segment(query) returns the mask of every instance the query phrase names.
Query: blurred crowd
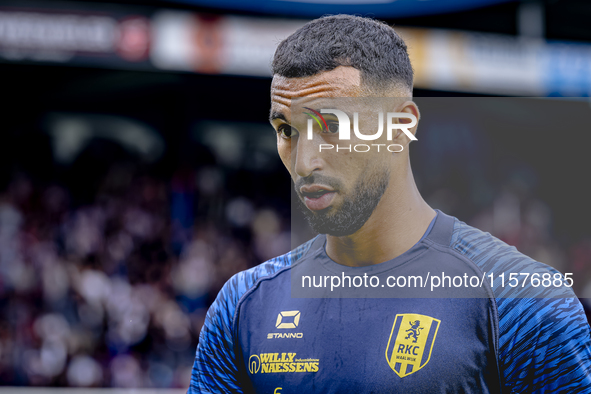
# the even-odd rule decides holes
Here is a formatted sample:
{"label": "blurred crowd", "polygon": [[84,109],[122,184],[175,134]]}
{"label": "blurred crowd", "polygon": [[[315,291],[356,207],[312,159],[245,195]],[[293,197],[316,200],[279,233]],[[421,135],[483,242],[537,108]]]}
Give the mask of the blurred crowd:
{"label": "blurred crowd", "polygon": [[167,182],[148,176],[132,176],[122,168],[108,174],[93,202],[76,206],[67,190],[57,184],[40,186],[24,175],[15,177],[0,197],[0,381],[3,385],[114,387],[187,387],[199,334],[208,307],[225,281],[233,274],[290,249],[289,224],[271,207],[256,207],[252,200],[242,197],[223,199],[219,193],[223,187],[214,167],[197,173],[182,174]]}

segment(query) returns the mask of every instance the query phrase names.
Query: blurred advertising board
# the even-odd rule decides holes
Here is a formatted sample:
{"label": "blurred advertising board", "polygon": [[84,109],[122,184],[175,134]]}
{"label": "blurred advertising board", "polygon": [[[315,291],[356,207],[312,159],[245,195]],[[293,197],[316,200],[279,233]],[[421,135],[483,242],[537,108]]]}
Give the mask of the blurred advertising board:
{"label": "blurred advertising board", "polygon": [[56,6],[50,3],[36,3],[32,6],[25,6],[20,2],[10,6],[0,6],[0,60],[9,61],[64,63],[78,65],[135,68],[150,67],[149,57],[150,47],[150,21],[148,13],[139,9],[128,9],[115,6],[107,7],[90,7],[80,4],[62,5]]}
{"label": "blurred advertising board", "polygon": [[[419,88],[441,90],[507,95],[540,96],[588,96],[591,91],[591,45],[554,42],[528,38],[457,31],[395,27],[408,43],[411,60],[415,69],[415,86]],[[306,22],[302,20],[282,20],[228,16],[214,17],[187,13],[163,11],[156,14],[153,20],[153,42],[151,58],[155,66],[162,69],[238,75],[269,76],[271,60],[276,47],[280,41]]]}
{"label": "blurred advertising board", "polygon": [[427,29],[396,28],[408,44],[410,57],[415,71],[415,87],[431,89],[506,95],[539,96],[589,96],[591,92],[591,45],[565,42],[549,42],[539,39],[458,31]]}
{"label": "blurred advertising board", "polygon": [[156,14],[153,21],[154,40],[151,57],[157,68],[207,73],[261,76],[271,76],[271,60],[279,42],[294,32],[306,22],[305,20],[285,20],[252,18],[231,16],[211,16],[179,12],[163,11]]}

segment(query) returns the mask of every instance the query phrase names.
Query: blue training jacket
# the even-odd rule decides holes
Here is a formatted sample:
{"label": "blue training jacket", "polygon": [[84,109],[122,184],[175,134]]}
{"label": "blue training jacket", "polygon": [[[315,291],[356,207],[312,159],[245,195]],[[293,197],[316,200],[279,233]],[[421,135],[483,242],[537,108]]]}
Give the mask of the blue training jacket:
{"label": "blue training jacket", "polygon": [[[591,346],[589,325],[580,302],[555,269],[531,259],[494,237],[438,211],[434,222],[423,238],[407,252],[389,261],[368,267],[346,267],[333,262],[325,253],[326,236],[319,236],[288,253],[233,276],[225,285],[208,311],[196,353],[189,393],[430,393],[591,393]],[[380,284],[359,296],[351,295],[359,281],[350,284],[351,278],[365,274],[379,276]],[[348,288],[340,291],[317,285],[325,277],[339,277]],[[433,275],[450,279],[433,290]],[[462,284],[450,282],[456,276],[465,278]],[[296,286],[304,286],[296,298],[292,292]],[[385,285],[387,277],[400,278]],[[530,281],[536,274],[540,281]],[[414,276],[414,287],[408,283]]]}

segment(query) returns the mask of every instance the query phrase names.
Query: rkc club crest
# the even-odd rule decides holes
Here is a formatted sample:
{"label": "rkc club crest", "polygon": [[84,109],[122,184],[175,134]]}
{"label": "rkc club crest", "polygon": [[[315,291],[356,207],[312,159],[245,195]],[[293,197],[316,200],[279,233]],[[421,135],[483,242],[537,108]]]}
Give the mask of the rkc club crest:
{"label": "rkc club crest", "polygon": [[407,376],[419,370],[429,362],[435,340],[440,323],[440,320],[428,316],[417,314],[397,314],[392,329],[385,355],[389,365],[396,374],[402,378]]}

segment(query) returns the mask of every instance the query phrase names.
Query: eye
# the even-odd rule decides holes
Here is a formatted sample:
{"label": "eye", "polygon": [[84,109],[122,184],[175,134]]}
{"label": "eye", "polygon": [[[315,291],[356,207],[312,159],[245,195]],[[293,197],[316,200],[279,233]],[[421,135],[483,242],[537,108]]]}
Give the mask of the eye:
{"label": "eye", "polygon": [[289,125],[287,124],[283,124],[278,127],[277,131],[279,135],[283,138],[289,139],[297,135],[297,130]]}
{"label": "eye", "polygon": [[330,133],[334,134],[339,132],[339,123],[337,122],[327,122],[328,129],[327,132]]}

